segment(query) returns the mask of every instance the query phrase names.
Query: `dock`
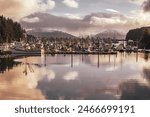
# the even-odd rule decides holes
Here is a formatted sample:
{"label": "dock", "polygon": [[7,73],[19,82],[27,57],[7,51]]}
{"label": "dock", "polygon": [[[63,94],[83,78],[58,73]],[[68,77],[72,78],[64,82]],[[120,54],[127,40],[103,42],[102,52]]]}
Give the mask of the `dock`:
{"label": "dock", "polygon": [[[60,51],[54,52],[56,51],[47,51],[43,54],[49,54],[53,55],[58,54],[66,54],[64,55],[71,54],[78,54],[93,55],[110,55],[117,54],[119,52],[125,52],[129,53],[129,52],[129,51],[124,50],[125,51],[113,51],[103,52],[99,51],[101,52],[97,51]],[[41,54],[41,52],[37,52],[37,53],[32,52],[30,53],[31,52],[24,53],[26,52],[18,53],[13,53],[10,51],[4,51],[0,50],[0,58],[5,58],[19,56],[40,56]],[[140,49],[136,51],[130,51],[130,54],[131,52],[135,52],[136,54],[136,52],[143,53],[150,53],[150,50],[148,50]]]}
{"label": "dock", "polygon": [[[98,54],[102,55],[113,54],[117,54],[117,51],[111,52],[102,52],[94,51],[96,52],[93,51],[89,52],[75,51],[70,52],[64,51],[60,51],[56,52],[46,51],[45,54],[53,54],[51,55],[58,54],[89,54],[98,55]],[[35,55],[39,55],[40,57],[41,53],[40,52],[36,53],[31,53],[33,52],[29,53],[30,52],[24,53],[26,52],[18,53],[13,53],[10,51],[1,51],[0,54],[0,58],[4,58],[11,57],[12,55],[12,57],[20,55],[18,56],[23,56],[30,55],[28,56],[32,55],[31,56]]]}

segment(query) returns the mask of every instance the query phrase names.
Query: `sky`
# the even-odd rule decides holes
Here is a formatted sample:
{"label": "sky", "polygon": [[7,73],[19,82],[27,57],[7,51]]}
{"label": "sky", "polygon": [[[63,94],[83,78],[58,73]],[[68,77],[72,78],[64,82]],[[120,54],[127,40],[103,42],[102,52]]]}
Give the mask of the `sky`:
{"label": "sky", "polygon": [[117,30],[124,33],[128,32],[128,30],[133,28],[137,28],[150,25],[150,0],[8,0],[0,0],[0,15],[5,15],[3,16],[9,17],[21,23],[22,26],[27,30],[32,30],[37,29],[45,31],[58,30],[68,32],[75,35],[86,34],[94,34],[107,30]]}

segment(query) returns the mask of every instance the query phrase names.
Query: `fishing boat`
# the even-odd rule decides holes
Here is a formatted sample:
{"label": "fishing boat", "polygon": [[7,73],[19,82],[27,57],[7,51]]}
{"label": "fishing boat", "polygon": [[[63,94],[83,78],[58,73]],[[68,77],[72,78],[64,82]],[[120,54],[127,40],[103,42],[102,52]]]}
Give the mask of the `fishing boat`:
{"label": "fishing boat", "polygon": [[32,47],[32,45],[27,43],[22,43],[18,42],[16,43],[11,47],[8,49],[12,52],[10,53],[17,55],[15,54],[20,55],[37,55],[38,53],[38,55],[44,52],[43,51],[44,48],[40,48],[39,46],[39,48],[35,47]]}
{"label": "fishing boat", "polygon": [[30,55],[33,54],[31,55],[36,54],[41,54],[41,51],[39,50],[28,50],[15,48],[11,48],[11,50],[10,50],[12,54],[26,54]]}

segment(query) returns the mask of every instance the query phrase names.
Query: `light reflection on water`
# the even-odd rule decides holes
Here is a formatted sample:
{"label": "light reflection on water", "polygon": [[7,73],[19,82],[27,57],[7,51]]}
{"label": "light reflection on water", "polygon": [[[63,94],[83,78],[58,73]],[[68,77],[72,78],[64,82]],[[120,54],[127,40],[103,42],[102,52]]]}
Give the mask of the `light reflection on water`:
{"label": "light reflection on water", "polygon": [[0,99],[93,99],[91,100],[98,99],[150,99],[150,79],[149,58],[148,54],[138,54],[134,53],[130,54],[126,53],[119,53],[116,55],[60,55],[50,56],[52,55],[26,57],[11,59],[1,59],[0,62],[1,66],[0,67]]}

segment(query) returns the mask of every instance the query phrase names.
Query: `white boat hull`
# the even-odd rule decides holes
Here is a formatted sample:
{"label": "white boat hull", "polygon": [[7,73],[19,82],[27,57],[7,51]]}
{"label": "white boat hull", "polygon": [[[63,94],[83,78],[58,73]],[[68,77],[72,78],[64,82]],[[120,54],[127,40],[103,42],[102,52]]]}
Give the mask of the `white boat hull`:
{"label": "white boat hull", "polygon": [[28,55],[35,54],[41,54],[41,52],[40,51],[36,51],[32,50],[34,51],[29,50],[25,50],[15,49],[11,49],[11,53],[14,54],[24,54]]}

